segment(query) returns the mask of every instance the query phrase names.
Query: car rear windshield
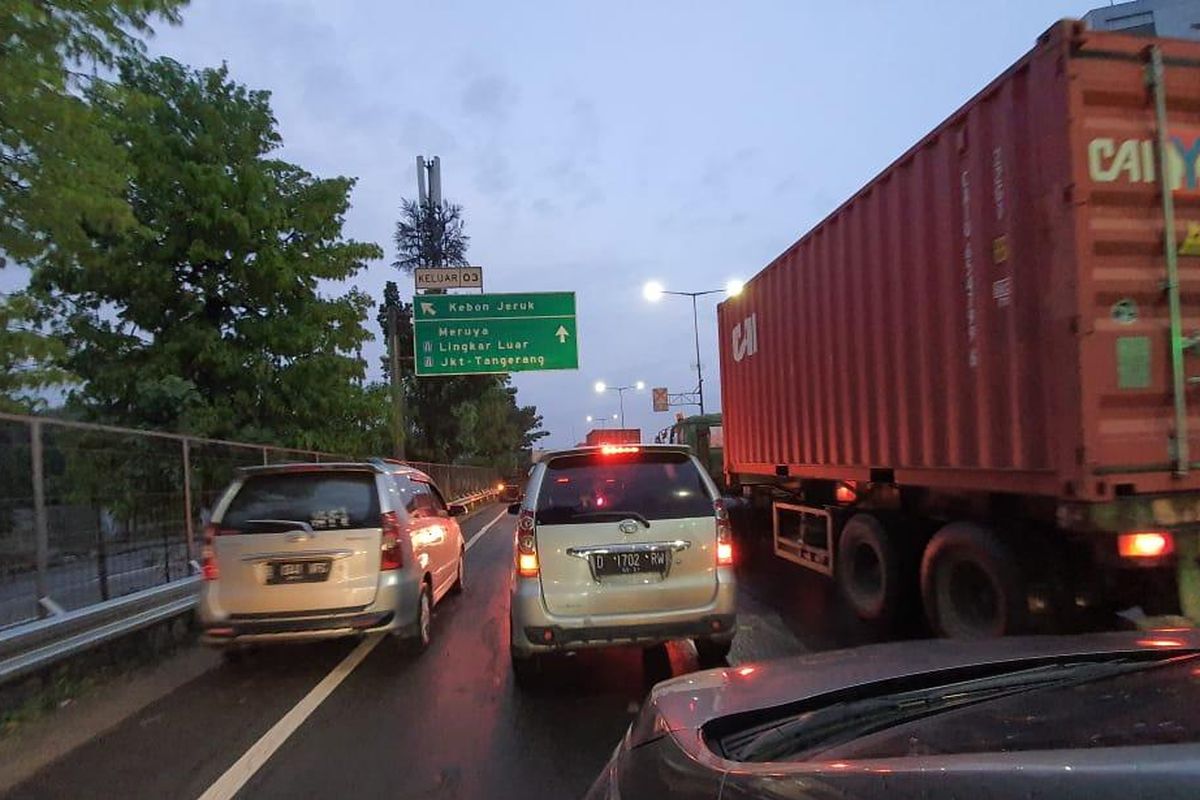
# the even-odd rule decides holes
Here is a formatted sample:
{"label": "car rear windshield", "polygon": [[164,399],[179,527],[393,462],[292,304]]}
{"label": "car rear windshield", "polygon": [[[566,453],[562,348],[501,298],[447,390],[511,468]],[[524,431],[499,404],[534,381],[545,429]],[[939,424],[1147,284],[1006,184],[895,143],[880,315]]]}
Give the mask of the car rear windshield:
{"label": "car rear windshield", "polygon": [[221,528],[249,532],[266,532],[262,524],[254,524],[255,520],[282,520],[307,523],[314,530],[337,530],[376,527],[380,525],[380,511],[374,473],[347,471],[343,472],[309,472],[254,475],[247,478],[228,507],[221,522]]}
{"label": "car rear windshield", "polygon": [[567,456],[550,461],[539,492],[537,518],[540,524],[581,524],[619,516],[623,513],[635,514],[649,520],[709,517],[714,515],[713,500],[698,468],[686,453],[640,452],[632,454]]}

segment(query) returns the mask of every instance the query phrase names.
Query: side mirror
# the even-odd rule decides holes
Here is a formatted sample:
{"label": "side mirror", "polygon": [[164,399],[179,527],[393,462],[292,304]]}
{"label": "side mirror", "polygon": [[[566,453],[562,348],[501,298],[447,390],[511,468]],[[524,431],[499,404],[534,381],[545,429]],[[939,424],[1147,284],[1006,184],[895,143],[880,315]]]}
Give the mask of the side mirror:
{"label": "side mirror", "polygon": [[464,515],[468,512],[467,506],[462,504],[450,504],[448,508],[449,514],[452,517],[456,517]]}
{"label": "side mirror", "polygon": [[520,513],[522,504],[520,503],[514,503],[507,506],[507,513],[510,515],[517,515]]}

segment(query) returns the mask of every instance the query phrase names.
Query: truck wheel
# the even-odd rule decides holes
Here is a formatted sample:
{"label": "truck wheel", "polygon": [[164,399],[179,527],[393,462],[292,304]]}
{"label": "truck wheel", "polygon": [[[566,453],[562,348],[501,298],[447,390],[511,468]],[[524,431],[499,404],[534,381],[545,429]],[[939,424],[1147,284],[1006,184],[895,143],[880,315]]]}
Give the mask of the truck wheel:
{"label": "truck wheel", "polygon": [[923,603],[928,621],[936,634],[951,638],[985,638],[1020,632],[1025,616],[1025,599],[1020,570],[1010,550],[987,528],[968,522],[954,522],[941,528],[926,547],[922,560],[920,577]]}
{"label": "truck wheel", "polygon": [[890,621],[897,613],[900,603],[902,575],[899,554],[895,545],[890,540],[881,522],[872,515],[860,513],[852,517],[842,529],[837,545],[836,562],[837,583],[846,602],[861,620],[876,622]]}

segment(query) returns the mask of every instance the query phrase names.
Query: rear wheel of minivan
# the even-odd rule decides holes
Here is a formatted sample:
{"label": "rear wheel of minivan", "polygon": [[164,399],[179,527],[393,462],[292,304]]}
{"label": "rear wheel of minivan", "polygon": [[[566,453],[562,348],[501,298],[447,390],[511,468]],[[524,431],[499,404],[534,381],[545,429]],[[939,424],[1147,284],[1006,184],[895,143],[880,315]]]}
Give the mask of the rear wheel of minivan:
{"label": "rear wheel of minivan", "polygon": [[722,641],[703,638],[698,638],[693,640],[697,653],[700,666],[705,668],[710,667],[723,666],[727,664],[727,658],[732,648],[732,640]]}
{"label": "rear wheel of minivan", "polygon": [[424,583],[418,604],[418,611],[415,630],[406,642],[409,650],[414,653],[420,653],[427,649],[432,640],[432,611],[433,605],[432,594],[428,583]]}
{"label": "rear wheel of minivan", "polygon": [[544,669],[543,656],[536,654],[523,658],[510,651],[510,656],[514,681],[517,687],[524,690],[529,689],[536,684]]}
{"label": "rear wheel of minivan", "polygon": [[460,549],[460,553],[458,561],[456,579],[451,589],[452,593],[456,595],[464,594],[466,585],[465,580],[466,580],[465,555],[465,550]]}

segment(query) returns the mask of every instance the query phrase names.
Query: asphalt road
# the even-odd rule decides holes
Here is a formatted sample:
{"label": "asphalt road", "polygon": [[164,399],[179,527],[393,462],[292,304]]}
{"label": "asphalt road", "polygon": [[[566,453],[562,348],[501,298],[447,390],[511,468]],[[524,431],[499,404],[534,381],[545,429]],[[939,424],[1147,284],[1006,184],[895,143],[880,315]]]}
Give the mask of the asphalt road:
{"label": "asphalt road", "polygon": [[[513,685],[507,649],[507,595],[512,543],[509,518],[503,517],[467,551],[468,589],[462,597],[449,596],[436,608],[433,646],[419,658],[405,655],[386,638],[347,670],[369,645],[350,641],[263,649],[237,665],[222,664],[167,695],[43,769],[9,795],[24,798],[197,798],[214,788],[240,787],[237,798],[359,796],[431,800],[435,798],[573,798],[582,796],[624,732],[648,689],[658,680],[697,669],[694,650],[686,641],[648,650],[629,648],[585,653],[554,664],[537,690],[523,693]],[[789,655],[807,649],[781,615],[748,589],[743,592],[739,631],[730,662]],[[483,508],[463,523],[468,540],[504,512],[500,506]],[[342,679],[326,697],[321,694],[336,679]]]}

